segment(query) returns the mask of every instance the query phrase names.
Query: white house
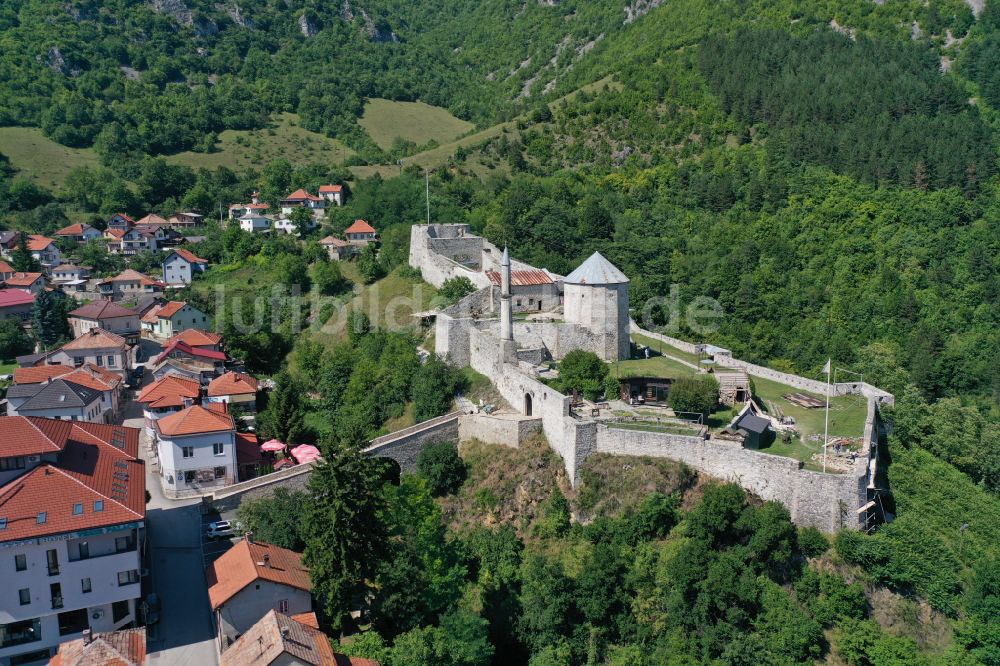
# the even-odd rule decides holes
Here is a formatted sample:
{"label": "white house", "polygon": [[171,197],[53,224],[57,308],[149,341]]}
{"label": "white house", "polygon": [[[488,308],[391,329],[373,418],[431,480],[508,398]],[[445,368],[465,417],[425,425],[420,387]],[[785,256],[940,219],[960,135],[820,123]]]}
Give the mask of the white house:
{"label": "white house", "polygon": [[244,539],[212,563],[206,570],[206,579],[209,589],[209,600],[215,616],[220,650],[224,652],[237,637],[247,631],[271,610],[290,615],[309,613],[312,609],[311,592],[312,588],[308,569],[303,565],[301,554],[270,544]]}
{"label": "white house", "polygon": [[[81,420],[93,422],[108,422],[118,414],[123,380],[120,374],[92,364],[85,364],[78,368],[65,365],[48,365],[32,367],[20,367],[15,369],[13,375],[13,385],[10,389],[32,385],[38,389],[59,379],[100,392],[99,412],[95,418],[80,418],[81,414],[77,413],[78,419],[73,419],[71,413],[44,414],[29,413],[25,408],[32,409],[32,405],[14,407],[21,416],[49,416],[66,420]],[[15,401],[8,395],[9,405],[13,405]],[[21,391],[26,397],[31,391]],[[32,399],[38,399],[37,394]]]}
{"label": "white house", "polygon": [[107,222],[107,229],[128,229],[135,226],[135,221],[128,215],[122,212],[119,212],[112,215]]}
{"label": "white house", "polygon": [[163,278],[165,283],[173,285],[182,284],[190,284],[195,274],[203,273],[208,268],[208,261],[183,248],[178,248],[171,252],[165,259],[163,263]]}
{"label": "white house", "polygon": [[338,184],[328,184],[320,186],[319,191],[319,196],[329,202],[335,203],[338,207],[344,204],[344,195],[343,186]]}
{"label": "white house", "polygon": [[325,212],[327,200],[322,197],[316,196],[311,194],[305,190],[300,188],[280,201],[280,208],[282,215],[287,217],[295,207],[303,206],[309,209],[314,217],[321,217],[325,216]]}
{"label": "white house", "polygon": [[137,622],[140,597],[145,506],[145,469],[138,457],[139,430],[125,427],[21,417],[0,417],[0,526],[0,579],[4,582],[0,603],[0,664],[47,663],[60,643],[81,638],[84,631],[109,632]]}
{"label": "white house", "polygon": [[61,263],[61,254],[53,239],[40,235],[32,234],[28,236],[28,249],[32,257],[38,261],[44,268],[49,269],[56,267]]}
{"label": "white house", "polygon": [[17,272],[3,282],[5,287],[15,289],[35,295],[41,292],[46,287],[46,282],[43,274],[34,272]]}
{"label": "white house", "polygon": [[366,220],[358,219],[351,225],[345,229],[344,236],[348,243],[358,246],[365,246],[377,240],[377,231]]}
{"label": "white house", "polygon": [[261,215],[252,213],[248,213],[238,218],[239,225],[242,230],[251,233],[256,233],[267,232],[271,230],[272,224],[271,218]]}
{"label": "white house", "polygon": [[151,336],[163,339],[169,338],[182,331],[189,328],[202,329],[208,329],[211,323],[207,315],[185,301],[171,301],[152,309],[143,316],[141,320],[142,330]]}
{"label": "white house", "polygon": [[126,269],[114,277],[99,283],[98,288],[103,297],[116,301],[127,299],[137,299],[143,296],[162,293],[165,285],[161,282],[153,279],[148,276],[133,269]]}
{"label": "white house", "polygon": [[151,436],[155,434],[155,422],[165,416],[178,412],[187,407],[192,405],[198,400],[201,390],[201,382],[172,374],[167,375],[147,386],[141,391],[136,399],[136,403],[143,405],[144,422],[147,432]]}
{"label": "white house", "polygon": [[99,328],[90,328],[86,334],[69,342],[62,347],[46,356],[45,360],[48,365],[64,365],[72,367],[79,367],[89,363],[120,375],[125,379],[131,367],[131,360],[125,338]]}
{"label": "white house", "polygon": [[[294,235],[298,235],[299,231],[294,222],[286,217],[283,216],[274,222],[274,231]],[[319,225],[315,218],[311,218],[307,224],[307,230],[314,229]]]}
{"label": "white house", "polygon": [[228,372],[215,378],[207,385],[207,402],[221,402],[228,403],[232,406],[237,406],[248,411],[256,411],[256,398],[259,388],[259,381],[255,378],[242,372]]}
{"label": "white house", "polygon": [[195,405],[155,420],[156,444],[162,485],[165,492],[172,494],[190,490],[229,485],[237,480],[237,468],[234,421],[222,405],[212,405],[208,408]]}
{"label": "white house", "polygon": [[155,252],[159,245],[155,228],[145,225],[141,226],[137,226],[126,231],[122,236],[120,240],[120,253],[124,256],[131,256],[142,253],[149,252]]}
{"label": "white house", "polygon": [[16,384],[8,388],[7,397],[8,405],[7,412],[8,416],[31,416],[70,421],[78,421],[94,423],[107,423],[111,416],[113,408],[117,403],[117,387],[104,385],[94,377],[84,378],[82,372],[68,374],[43,383],[29,384]]}
{"label": "white house", "polygon": [[68,313],[68,320],[72,329],[74,337],[78,338],[88,333],[92,328],[100,328],[125,338],[127,344],[134,344],[138,342],[140,335],[140,316],[136,311],[105,300],[98,300],[87,304]]}

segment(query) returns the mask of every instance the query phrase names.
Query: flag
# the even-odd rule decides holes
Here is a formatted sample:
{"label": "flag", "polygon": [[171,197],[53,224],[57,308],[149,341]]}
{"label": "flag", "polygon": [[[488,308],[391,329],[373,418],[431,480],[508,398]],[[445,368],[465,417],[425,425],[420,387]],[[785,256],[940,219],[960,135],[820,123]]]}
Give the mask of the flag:
{"label": "flag", "polygon": [[822,372],[828,374],[831,372],[831,361],[828,357],[828,360],[824,366],[823,367]]}

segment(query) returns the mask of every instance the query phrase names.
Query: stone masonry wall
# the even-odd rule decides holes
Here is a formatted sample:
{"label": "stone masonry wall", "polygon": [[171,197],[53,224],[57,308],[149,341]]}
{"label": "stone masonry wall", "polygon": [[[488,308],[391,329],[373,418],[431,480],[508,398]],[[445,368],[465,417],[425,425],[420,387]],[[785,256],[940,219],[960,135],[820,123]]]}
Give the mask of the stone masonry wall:
{"label": "stone masonry wall", "polygon": [[531,418],[514,419],[480,413],[462,415],[459,419],[459,441],[467,441],[475,439],[485,443],[517,448],[533,434],[539,432],[542,427],[541,419]]}
{"label": "stone masonry wall", "polygon": [[412,471],[416,469],[416,459],[425,444],[438,441],[457,441],[459,436],[459,412],[454,412],[449,414],[417,424],[414,426],[374,439],[364,451],[365,455],[391,458],[397,462],[403,471]]}

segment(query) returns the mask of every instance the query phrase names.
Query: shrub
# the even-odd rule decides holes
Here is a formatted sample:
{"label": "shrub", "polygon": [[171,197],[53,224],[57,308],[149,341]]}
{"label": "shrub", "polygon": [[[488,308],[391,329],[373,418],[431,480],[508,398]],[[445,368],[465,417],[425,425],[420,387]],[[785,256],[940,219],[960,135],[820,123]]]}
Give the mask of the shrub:
{"label": "shrub", "polygon": [[455,492],[465,480],[467,472],[466,466],[458,454],[456,443],[451,442],[435,442],[425,446],[418,456],[417,463],[418,471],[427,481],[434,496],[442,496]]}
{"label": "shrub", "polygon": [[668,396],[668,403],[675,412],[701,413],[706,419],[718,404],[719,383],[712,375],[700,375],[679,378],[671,384]]}
{"label": "shrub", "polygon": [[819,530],[814,527],[806,527],[799,530],[798,539],[800,548],[805,556],[811,558],[819,557],[829,549],[830,545],[828,540]]}

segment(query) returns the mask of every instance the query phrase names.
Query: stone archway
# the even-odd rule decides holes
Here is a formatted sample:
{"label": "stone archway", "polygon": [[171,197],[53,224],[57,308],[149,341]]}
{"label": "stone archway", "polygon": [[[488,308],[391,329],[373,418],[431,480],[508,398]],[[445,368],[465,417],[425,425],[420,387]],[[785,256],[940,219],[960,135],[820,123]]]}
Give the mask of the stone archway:
{"label": "stone archway", "polygon": [[524,416],[532,416],[532,397],[530,393],[525,393],[524,400]]}

